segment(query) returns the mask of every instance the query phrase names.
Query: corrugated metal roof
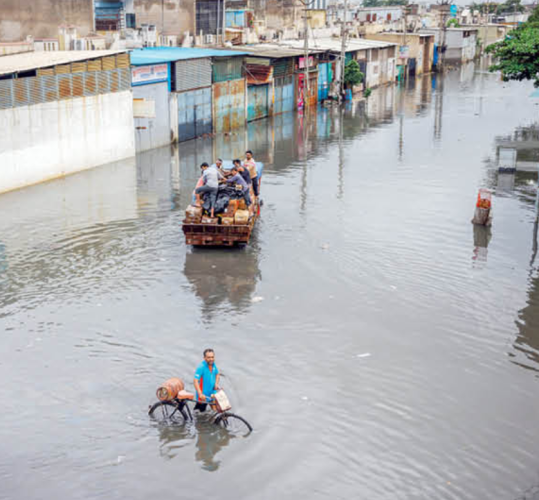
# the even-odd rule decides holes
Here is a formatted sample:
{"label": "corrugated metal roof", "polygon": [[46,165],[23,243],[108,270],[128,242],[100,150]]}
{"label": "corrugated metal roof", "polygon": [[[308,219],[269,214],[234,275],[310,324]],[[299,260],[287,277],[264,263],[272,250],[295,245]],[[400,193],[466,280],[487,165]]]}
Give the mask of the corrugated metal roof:
{"label": "corrugated metal roof", "polygon": [[[362,50],[367,50],[373,48],[384,48],[398,45],[395,43],[382,41],[362,39],[349,39],[346,44],[346,52],[352,52]],[[336,38],[316,38],[313,40],[309,40],[309,47],[313,52],[318,50],[318,51],[341,52],[341,40]],[[301,49],[304,43],[302,40],[284,40],[280,43],[286,46]]]}
{"label": "corrugated metal roof", "polygon": [[[406,37],[430,37],[434,34],[430,33],[412,32],[407,32]],[[402,32],[391,31],[393,32],[381,32],[371,35],[373,36],[393,36],[397,35],[401,37],[404,36]],[[370,39],[365,39],[368,40],[372,40]]]}
{"label": "corrugated metal roof", "polygon": [[[475,25],[477,26],[463,27],[448,27],[445,31],[452,32],[458,32],[475,31],[479,31],[480,26]],[[440,32],[441,31],[437,28],[422,28],[421,27],[420,32],[432,34],[436,34]],[[492,27],[492,24],[488,25]]]}
{"label": "corrugated metal roof", "polygon": [[93,51],[62,51],[28,52],[5,56],[0,57],[0,75],[22,72],[47,67],[79,61],[94,59],[126,52],[126,50],[97,50]]}
{"label": "corrugated metal roof", "polygon": [[[256,56],[276,59],[283,58],[300,56],[304,56],[304,50],[299,48],[291,47],[275,44],[259,44],[257,45],[249,45],[237,46],[232,50],[241,50],[251,55]],[[310,52],[322,52],[322,50],[317,50],[310,46]]]}
{"label": "corrugated metal roof", "polygon": [[141,65],[156,64],[168,62],[173,62],[181,60],[214,57],[226,57],[244,55],[247,53],[237,51],[201,48],[164,47],[149,48],[136,49],[131,52],[131,64],[136,66]]}

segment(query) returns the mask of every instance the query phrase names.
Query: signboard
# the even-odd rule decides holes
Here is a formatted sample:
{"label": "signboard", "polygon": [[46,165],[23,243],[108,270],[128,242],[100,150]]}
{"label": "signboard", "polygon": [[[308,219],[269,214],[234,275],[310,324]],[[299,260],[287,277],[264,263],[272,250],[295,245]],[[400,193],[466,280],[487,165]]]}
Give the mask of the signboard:
{"label": "signboard", "polygon": [[[302,69],[305,67],[305,59],[304,57],[300,57],[299,60],[299,68]],[[308,61],[309,67],[312,67],[314,64],[314,60],[313,56],[309,56]]]}
{"label": "signboard", "polygon": [[450,16],[454,18],[455,17],[456,17],[458,10],[457,5],[453,4],[450,7]]}
{"label": "signboard", "polygon": [[133,101],[133,116],[136,118],[156,118],[155,106],[155,102],[153,99],[135,98]]}
{"label": "signboard", "polygon": [[400,46],[399,51],[399,58],[403,60],[405,60],[409,58],[409,46]]}
{"label": "signboard", "polygon": [[144,66],[140,66],[132,67],[132,84],[137,85],[168,81],[168,64],[164,64],[160,64]]}

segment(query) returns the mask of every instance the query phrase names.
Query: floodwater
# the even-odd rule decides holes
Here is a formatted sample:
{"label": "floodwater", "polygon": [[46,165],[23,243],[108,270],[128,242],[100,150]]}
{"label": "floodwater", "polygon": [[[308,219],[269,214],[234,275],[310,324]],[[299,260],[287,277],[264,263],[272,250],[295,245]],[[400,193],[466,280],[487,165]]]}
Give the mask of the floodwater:
{"label": "floodwater", "polygon": [[[289,114],[250,124],[246,131],[218,139],[205,139],[145,153],[136,158],[0,196],[0,402],[0,497],[12,499],[135,499],[160,498],[291,499],[531,499],[539,495],[539,287],[536,214],[537,164],[539,157],[539,111],[529,83],[504,83],[478,66],[470,65],[449,72],[444,78],[429,76],[411,82],[403,89],[389,87],[375,90],[368,103],[352,103],[343,111],[323,108],[304,117]],[[248,146],[265,165],[262,216],[249,247],[238,250],[195,250],[184,246],[181,222],[201,161],[240,155]],[[202,419],[187,427],[159,427],[146,416],[157,385],[171,375],[190,380],[205,347],[212,346],[234,409],[256,428],[247,439],[217,432]],[[470,223],[479,187],[493,188],[494,222],[491,230],[475,229]],[[517,148],[517,175],[497,175],[508,148]]]}

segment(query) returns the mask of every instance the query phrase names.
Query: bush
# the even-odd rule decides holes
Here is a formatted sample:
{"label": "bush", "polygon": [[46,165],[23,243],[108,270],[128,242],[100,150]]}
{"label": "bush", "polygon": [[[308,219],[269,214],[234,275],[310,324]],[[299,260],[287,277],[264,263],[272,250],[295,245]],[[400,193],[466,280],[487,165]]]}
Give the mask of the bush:
{"label": "bush", "polygon": [[344,77],[344,81],[345,85],[353,87],[355,85],[362,83],[364,79],[364,74],[361,72],[359,64],[355,60],[351,60],[345,67]]}

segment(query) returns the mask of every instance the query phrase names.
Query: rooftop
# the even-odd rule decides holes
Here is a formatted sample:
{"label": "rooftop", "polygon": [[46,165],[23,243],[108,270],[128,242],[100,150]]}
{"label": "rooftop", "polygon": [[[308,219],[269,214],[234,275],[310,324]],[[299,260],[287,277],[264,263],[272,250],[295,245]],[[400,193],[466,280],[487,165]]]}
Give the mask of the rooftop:
{"label": "rooftop", "polygon": [[[454,31],[452,32],[461,31],[478,31],[481,26],[477,25],[474,26],[476,27],[469,26],[471,27],[449,27],[445,30],[448,31]],[[421,32],[430,33],[436,33],[440,32],[440,28],[421,28],[420,30]]]}
{"label": "rooftop", "polygon": [[241,51],[200,48],[164,47],[149,48],[136,49],[131,52],[131,64],[135,66],[142,65],[165,63],[183,60],[213,57],[228,57],[232,56],[245,55],[245,53]]}
{"label": "rooftop", "polygon": [[401,10],[405,7],[402,5],[387,5],[389,6],[369,7],[363,7],[359,8],[359,11],[364,12],[373,11],[378,11],[397,10]]}
{"label": "rooftop", "polygon": [[[232,50],[240,50],[252,56],[256,56],[276,59],[281,58],[304,56],[304,48],[287,47],[276,44],[258,44],[256,45],[249,45],[237,46]],[[323,50],[317,50],[310,46],[310,52],[320,52]]]}
{"label": "rooftop", "polygon": [[[435,35],[433,33],[419,32],[407,32],[405,37],[412,37],[416,36],[423,37],[431,37]],[[381,32],[373,34],[373,36],[385,35],[389,35],[393,36],[397,35],[402,37],[403,36],[403,32],[391,31],[393,32]],[[369,36],[371,35],[366,35]]]}
{"label": "rooftop", "polygon": [[[350,52],[362,50],[367,50],[373,48],[384,48],[398,45],[394,43],[376,40],[362,39],[349,39],[346,43],[346,52]],[[313,51],[321,51],[340,52],[342,43],[340,39],[336,38],[319,38],[314,40],[309,40],[309,49]],[[304,42],[301,40],[285,40],[280,43],[285,46],[302,49]]]}
{"label": "rooftop", "polygon": [[96,50],[92,51],[63,51],[27,52],[4,56],[0,57],[0,75],[29,71],[37,69],[80,61],[94,59],[126,52],[125,50]]}

